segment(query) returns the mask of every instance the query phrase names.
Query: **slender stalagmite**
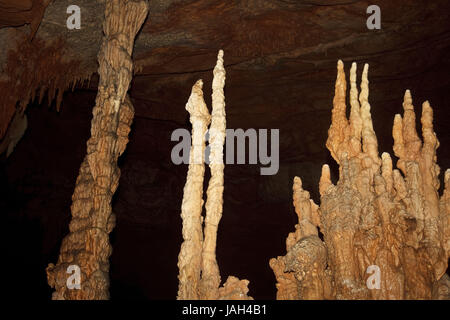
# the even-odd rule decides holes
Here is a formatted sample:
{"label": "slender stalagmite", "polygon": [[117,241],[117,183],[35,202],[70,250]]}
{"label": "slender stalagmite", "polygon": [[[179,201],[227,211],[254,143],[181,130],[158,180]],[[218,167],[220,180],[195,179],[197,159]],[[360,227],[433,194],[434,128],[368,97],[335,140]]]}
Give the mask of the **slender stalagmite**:
{"label": "slender stalagmite", "polygon": [[205,169],[204,164],[205,138],[206,132],[211,119],[210,115],[203,98],[202,88],[203,84],[202,80],[198,80],[194,85],[188,101],[186,105],[186,109],[190,115],[190,121],[192,125],[192,144],[190,152],[190,159],[186,182],[184,189],[181,213],[183,224],[182,231],[184,241],[181,246],[178,263],[179,273],[179,280],[178,299],[185,300],[199,299],[199,292],[200,272],[202,264],[202,252],[203,234],[202,230],[203,182]]}
{"label": "slender stalagmite", "polygon": [[[449,225],[450,213],[449,198],[450,170],[445,175],[446,186],[443,195],[438,197],[440,168],[437,164],[436,153],[439,143],[433,129],[433,110],[428,102],[423,103],[421,120],[423,143],[415,129],[416,119],[410,91],[406,91],[403,104],[404,116],[395,115],[393,127],[394,153],[399,158],[397,166],[401,171],[394,169],[389,153],[384,153],[379,158],[377,138],[374,131],[370,112],[368,78],[368,64],[363,67],[360,97],[356,86],[356,64],[352,65],[350,72],[350,119],[346,118],[346,83],[343,63],[339,60],[332,114],[332,123],[328,132],[327,148],[339,166],[339,180],[336,185],[332,184],[328,165],[323,166],[319,186],[321,203],[319,208],[309,198],[309,194],[301,188],[301,179],[294,178],[294,205],[299,218],[295,233],[291,233],[286,242],[287,252],[285,256],[269,260],[277,279],[277,299],[450,299],[450,279],[445,273],[449,256]],[[323,242],[318,238],[316,228],[323,234]]]}
{"label": "slender stalagmite", "polygon": [[[216,259],[216,246],[218,226],[222,215],[223,205],[224,175],[223,148],[225,140],[226,125],[224,88],[225,82],[225,70],[223,64],[223,51],[220,49],[214,70],[212,102],[212,119],[211,119],[203,99],[202,84],[201,79],[194,85],[186,107],[191,116],[192,130],[192,142],[189,167],[182,201],[183,237],[184,241],[181,247],[178,264],[179,270],[179,284],[178,299],[231,299],[236,300],[251,299],[248,295],[248,280],[240,280],[233,276],[229,276],[223,286],[219,288],[221,280],[219,268]],[[202,213],[203,199],[203,186],[204,172],[203,157],[205,149],[205,135],[210,119],[212,124],[209,130],[209,144],[210,150],[209,165],[211,172],[207,192],[205,225],[202,229],[203,221]]]}
{"label": "slender stalagmite", "polygon": [[222,214],[223,201],[224,179],[223,147],[225,140],[226,119],[225,114],[225,99],[224,94],[225,74],[225,70],[223,66],[223,51],[220,50],[218,56],[217,63],[213,71],[214,75],[212,86],[212,116],[211,125],[209,131],[209,145],[210,149],[209,164],[211,175],[207,190],[206,213],[204,231],[204,237],[202,261],[202,274],[200,290],[201,299],[217,299],[221,279],[215,255],[218,224],[219,224]]}
{"label": "slender stalagmite", "polygon": [[[108,0],[105,7],[104,38],[98,57],[100,77],[96,105],[93,109],[93,118],[91,124],[91,136],[87,143],[87,154],[81,166],[72,198],[70,232],[63,240],[57,265],[50,264],[47,269],[48,284],[54,288],[53,299],[109,299],[109,258],[112,250],[109,240],[109,234],[115,225],[115,218],[111,206],[111,199],[119,183],[120,171],[117,165],[117,159],[125,150],[134,113],[132,105],[127,93],[132,76],[132,53],[135,37],[147,16],[148,2],[143,0]],[[77,267],[80,272],[80,288],[71,285],[78,283],[76,279],[70,275],[76,276]]]}

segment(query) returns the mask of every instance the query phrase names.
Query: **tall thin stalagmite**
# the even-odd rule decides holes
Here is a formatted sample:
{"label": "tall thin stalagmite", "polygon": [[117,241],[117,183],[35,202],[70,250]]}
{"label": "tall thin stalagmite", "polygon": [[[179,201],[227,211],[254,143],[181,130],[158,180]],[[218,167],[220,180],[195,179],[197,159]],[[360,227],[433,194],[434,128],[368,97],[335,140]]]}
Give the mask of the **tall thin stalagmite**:
{"label": "tall thin stalagmite", "polygon": [[202,80],[198,80],[194,85],[192,89],[191,95],[186,105],[186,109],[190,115],[190,121],[192,125],[192,144],[190,152],[190,159],[186,183],[184,188],[181,215],[183,223],[183,237],[184,241],[181,246],[178,263],[179,273],[179,280],[178,299],[199,299],[199,293],[200,272],[202,265],[202,254],[203,234],[202,230],[203,182],[205,169],[204,165],[205,137],[206,133],[211,117],[204,101],[202,89],[203,84]]}
{"label": "tall thin stalagmite", "polygon": [[[147,16],[148,2],[143,0],[108,0],[105,7],[104,37],[102,46],[98,55],[100,77],[96,105],[93,109],[93,118],[91,124],[91,136],[87,143],[87,154],[81,166],[74,193],[72,198],[70,232],[63,240],[57,265],[50,264],[47,269],[48,283],[54,288],[53,299],[109,299],[109,258],[112,250],[108,236],[115,224],[115,218],[111,206],[111,199],[119,183],[120,171],[117,165],[117,159],[125,150],[134,113],[133,107],[127,93],[132,76],[132,54],[135,37]],[[70,266],[79,267],[81,278],[80,289],[67,287],[68,271]]]}
{"label": "tall thin stalagmite", "polygon": [[220,51],[218,56],[217,63],[214,69],[214,76],[212,86],[212,119],[209,131],[209,144],[210,148],[209,165],[211,172],[211,176],[208,185],[207,194],[205,224],[204,228],[205,236],[202,255],[202,276],[200,290],[202,299],[217,299],[221,279],[215,253],[216,249],[217,231],[222,214],[223,201],[224,179],[223,147],[225,140],[226,121],[225,112],[225,99],[224,94],[225,74],[225,70],[223,66],[223,51]]}
{"label": "tall thin stalagmite", "polygon": [[[359,98],[356,83],[356,63],[350,69],[350,120],[346,116],[346,83],[343,63],[339,60],[333,105],[332,120],[326,145],[333,157],[339,165],[339,180],[335,186],[331,181],[329,166],[324,164],[319,185],[321,203],[319,208],[309,197],[309,193],[303,190],[298,176],[294,181],[294,205],[299,218],[295,233],[291,233],[286,242],[287,256],[271,259],[270,264],[277,278],[278,299],[434,299],[449,298],[450,280],[445,273],[449,256],[450,227],[449,190],[450,169],[445,174],[446,187],[443,195],[439,198],[439,168],[437,164],[436,153],[439,143],[433,129],[433,111],[427,101],[422,106],[422,131],[423,141],[418,137],[415,126],[415,115],[410,92],[406,91],[403,104],[404,116],[395,115],[393,128],[394,152],[399,159],[397,166],[401,171],[393,168],[392,160],[388,153],[384,153],[379,157],[377,139],[373,128],[370,110],[368,80],[368,65],[364,65]],[[318,228],[323,233],[324,242],[317,235]]]}
{"label": "tall thin stalagmite", "polygon": [[[222,215],[223,203],[224,177],[223,147],[225,140],[226,121],[225,114],[225,99],[223,90],[225,83],[225,70],[223,64],[223,51],[220,49],[214,70],[212,102],[212,121],[203,98],[202,85],[201,79],[194,85],[186,107],[191,116],[192,130],[192,142],[189,167],[184,191],[181,216],[183,220],[183,241],[180,252],[178,264],[179,270],[179,284],[178,299],[252,299],[247,296],[248,290],[248,281],[229,276],[223,287],[219,288],[221,280],[219,268],[216,259],[216,246],[218,226]],[[211,177],[208,184],[205,222],[204,229],[202,216],[204,167],[205,133],[211,119],[211,125],[209,132],[209,143],[210,149],[209,166],[211,170]]]}

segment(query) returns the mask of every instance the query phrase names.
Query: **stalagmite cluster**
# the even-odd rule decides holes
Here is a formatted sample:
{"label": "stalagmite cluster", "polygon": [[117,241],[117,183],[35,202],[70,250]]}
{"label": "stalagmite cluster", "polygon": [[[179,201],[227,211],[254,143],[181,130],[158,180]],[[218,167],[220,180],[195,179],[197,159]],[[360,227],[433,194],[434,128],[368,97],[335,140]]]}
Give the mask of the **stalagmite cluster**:
{"label": "stalagmite cluster", "polygon": [[[133,107],[127,93],[132,76],[133,65],[131,56],[135,37],[147,15],[148,3],[143,0],[109,0],[105,6],[104,39],[98,56],[100,81],[91,124],[91,136],[87,143],[87,154],[81,166],[74,193],[72,198],[73,202],[71,207],[72,219],[69,227],[70,233],[64,238],[61,246],[59,259],[56,265],[50,264],[47,269],[48,283],[54,288],[53,299],[109,299],[109,257],[112,251],[109,241],[109,235],[115,224],[115,217],[111,210],[111,199],[119,183],[120,171],[117,165],[117,159],[125,150],[134,113]],[[70,275],[69,266],[79,267],[81,277],[79,289],[68,287],[67,282]]]}
{"label": "stalagmite cluster", "polygon": [[[422,142],[416,131],[415,113],[410,92],[406,91],[403,104],[404,115],[395,115],[393,128],[394,152],[399,159],[397,163],[398,169],[394,169],[390,155],[386,152],[379,156],[377,139],[372,124],[368,94],[368,65],[364,66],[359,97],[356,82],[356,63],[352,65],[350,72],[350,118],[346,117],[346,82],[343,63],[339,60],[332,114],[332,123],[328,132],[327,148],[339,166],[339,180],[336,185],[331,182],[329,165],[323,165],[319,187],[321,198],[320,208],[311,200],[308,192],[302,189],[301,178],[295,177],[293,188],[293,201],[298,220],[295,232],[290,234],[286,241],[287,255],[269,260],[277,280],[277,299],[450,299],[450,280],[446,272],[450,250],[450,169],[445,172],[445,188],[442,197],[438,195],[440,169],[437,164],[436,153],[439,143],[433,128],[433,111],[428,102],[422,103]],[[319,236],[323,233],[323,242]]]}
{"label": "stalagmite cluster", "polygon": [[[202,86],[202,80],[197,81],[194,85],[189,99],[186,105],[186,109],[189,113],[192,126],[192,144],[190,152],[190,159],[186,182],[184,189],[181,213],[183,224],[183,242],[180,250],[178,263],[179,273],[179,282],[178,299],[252,299],[247,296],[248,290],[248,281],[229,276],[223,287],[219,288],[221,280],[215,253],[216,247],[217,229],[222,215],[224,180],[223,146],[225,141],[226,120],[225,115],[225,101],[223,89],[225,84],[225,70],[223,64],[223,51],[220,50],[215,68],[212,89],[212,117],[209,113],[203,97]],[[203,193],[205,142],[205,137],[210,121],[209,138],[209,165],[211,173],[207,191],[206,211],[205,220],[202,215]]]}

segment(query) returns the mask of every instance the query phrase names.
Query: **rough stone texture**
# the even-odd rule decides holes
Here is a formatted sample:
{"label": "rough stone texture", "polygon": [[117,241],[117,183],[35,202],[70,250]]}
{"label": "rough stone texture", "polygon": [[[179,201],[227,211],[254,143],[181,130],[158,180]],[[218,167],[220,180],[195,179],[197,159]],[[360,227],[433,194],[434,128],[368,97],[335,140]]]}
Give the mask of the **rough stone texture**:
{"label": "rough stone texture", "polygon": [[[118,186],[120,171],[117,165],[117,159],[125,150],[134,113],[132,105],[127,93],[132,76],[133,63],[131,57],[135,35],[139,30],[147,15],[148,5],[146,1],[127,1],[113,0],[107,2],[105,9],[104,40],[98,56],[100,80],[91,126],[91,136],[87,143],[87,154],[81,166],[72,200],[70,232],[63,240],[57,265],[50,264],[47,269],[49,285],[55,288],[53,299],[109,299],[109,258],[112,250],[108,236],[115,224],[115,217],[112,213],[111,199]],[[81,289],[69,289],[66,284],[67,278],[67,267],[75,264],[81,269]]]}
{"label": "rough stone texture", "polygon": [[249,281],[247,280],[240,280],[233,276],[229,276],[223,286],[218,289],[218,295],[216,299],[223,300],[252,300],[254,299],[247,295],[248,291],[249,291],[248,287]]}
{"label": "rough stone texture", "polygon": [[[192,142],[189,165],[183,197],[181,217],[183,221],[183,237],[184,241],[181,246],[178,263],[179,271],[179,282],[178,299],[185,300],[200,299],[204,300],[219,299],[236,299],[243,300],[252,298],[247,296],[248,290],[248,280],[240,280],[232,275],[228,278],[223,287],[219,288],[221,280],[220,273],[216,258],[216,247],[218,227],[222,215],[223,205],[224,175],[223,146],[224,146],[226,125],[224,88],[225,82],[225,70],[223,64],[223,51],[220,49],[214,71],[212,101],[212,115],[211,117],[205,103],[202,90],[203,82],[199,79],[194,85],[185,110],[189,111],[192,128]],[[202,215],[203,199],[203,192],[205,141],[206,134],[210,121],[209,136],[209,166],[212,174],[208,183],[205,220]]]}
{"label": "rough stone texture", "polygon": [[[301,181],[297,176],[294,180],[294,204],[298,217],[297,230],[286,239],[287,255],[270,260],[270,264],[277,278],[278,299],[436,299],[448,297],[448,277],[445,273],[449,257],[448,204],[448,184],[450,169],[445,174],[446,187],[443,194],[439,199],[439,169],[436,154],[439,143],[433,129],[433,111],[428,102],[423,102],[421,119],[423,143],[417,135],[414,109],[410,92],[406,91],[403,104],[404,114],[395,116],[393,131],[395,155],[399,158],[397,166],[401,171],[394,169],[388,152],[379,157],[377,139],[373,129],[369,102],[368,65],[364,65],[359,98],[356,83],[356,63],[350,69],[350,119],[346,115],[346,83],[343,63],[339,60],[332,114],[332,123],[328,132],[327,148],[339,165],[339,180],[335,186],[331,181],[328,164],[323,166],[319,187],[321,198],[320,208],[310,199],[308,191],[303,191]],[[366,271],[375,264],[380,270],[380,288],[370,288],[366,283],[370,274]],[[323,242],[318,235],[318,227],[323,235]]]}
{"label": "rough stone texture", "polygon": [[286,243],[287,254],[284,258],[270,259],[270,266],[274,271],[277,281],[277,299],[284,300],[311,299],[323,299],[331,297],[331,280],[329,272],[326,270],[327,264],[327,250],[325,245],[319,237],[317,227],[319,223],[319,219],[318,207],[310,197],[309,193],[302,188],[301,178],[295,177],[293,189],[293,202],[298,218],[298,223],[296,226],[296,231],[288,236]]}
{"label": "rough stone texture", "polygon": [[223,51],[220,50],[218,56],[216,65],[213,72],[214,76],[212,86],[212,105],[211,124],[209,130],[209,137],[208,141],[210,150],[209,159],[209,167],[211,172],[211,176],[208,183],[205,220],[204,227],[204,239],[202,255],[202,273],[200,287],[200,296],[204,299],[216,299],[220,296],[218,291],[221,280],[219,268],[216,259],[216,247],[218,227],[222,216],[223,206],[224,176],[224,156],[223,152],[225,140],[226,121],[224,88],[225,82],[225,70],[223,64]]}
{"label": "rough stone texture", "polygon": [[205,142],[205,136],[211,117],[204,101],[202,89],[203,84],[202,80],[198,80],[193,86],[191,95],[186,105],[186,109],[190,115],[190,120],[192,124],[192,145],[190,153],[190,159],[186,182],[183,193],[183,200],[181,210],[181,215],[183,222],[183,237],[184,241],[181,245],[178,264],[179,272],[179,282],[178,299],[190,300],[199,298],[199,287],[202,265],[202,259],[203,233],[202,229],[203,219],[202,215],[203,199],[204,160]]}

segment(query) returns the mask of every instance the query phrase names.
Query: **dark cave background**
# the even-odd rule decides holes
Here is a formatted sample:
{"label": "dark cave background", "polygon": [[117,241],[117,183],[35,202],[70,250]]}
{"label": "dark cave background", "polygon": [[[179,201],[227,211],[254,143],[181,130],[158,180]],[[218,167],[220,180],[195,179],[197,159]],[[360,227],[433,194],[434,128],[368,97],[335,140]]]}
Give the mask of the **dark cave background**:
{"label": "dark cave background", "polygon": [[[311,0],[307,1],[252,1],[166,0],[150,2],[149,17],[136,41],[134,57],[137,69],[129,92],[136,111],[129,144],[119,161],[121,172],[119,187],[113,199],[113,209],[118,222],[110,237],[113,249],[110,271],[112,299],[176,299],[178,283],[177,260],[182,238],[180,212],[187,165],[173,165],[170,159],[171,148],[177,144],[169,139],[175,128],[191,129],[185,105],[196,79],[203,79],[206,104],[210,107],[212,71],[219,48],[224,50],[227,76],[225,89],[227,128],[280,129],[280,167],[276,176],[259,175],[260,165],[226,165],[225,170],[224,210],[218,233],[217,258],[223,282],[231,275],[250,280],[249,294],[256,299],[274,299],[276,294],[275,278],[269,266],[269,258],[285,254],[285,239],[298,221],[292,203],[292,180],[297,174],[314,200],[319,203],[318,185],[322,164],[331,165],[333,182],[337,181],[337,167],[325,146],[331,115],[337,59],[343,59],[348,80],[351,62],[358,62],[358,84],[364,63],[369,63],[369,100],[380,153],[388,151],[396,163],[392,148],[392,126],[395,113],[402,113],[403,92],[410,88],[416,109],[417,129],[421,132],[420,119],[422,102],[428,99],[434,110],[434,129],[440,141],[437,158],[442,174],[450,165],[450,2],[446,0],[426,1],[378,0],[382,13],[382,30],[367,30],[366,25],[368,1]],[[62,238],[68,233],[71,199],[80,165],[85,154],[98,80],[94,75],[92,80],[64,93],[61,109],[58,113],[54,102],[30,103],[27,109],[28,129],[10,157],[0,156],[0,213],[2,217],[0,245],[4,268],[3,287],[12,298],[50,300],[52,290],[47,284],[45,269],[49,263],[56,263]],[[72,33],[63,28],[67,15],[61,14],[73,1],[59,0],[48,6],[36,36],[51,48],[53,40],[61,37],[65,42],[66,57],[78,71],[96,70],[96,54],[101,42],[102,7],[98,1],[78,0],[87,22],[80,32]],[[0,46],[0,59],[6,52],[6,46]],[[0,34],[0,42],[7,44],[9,40]]]}

